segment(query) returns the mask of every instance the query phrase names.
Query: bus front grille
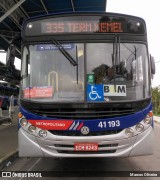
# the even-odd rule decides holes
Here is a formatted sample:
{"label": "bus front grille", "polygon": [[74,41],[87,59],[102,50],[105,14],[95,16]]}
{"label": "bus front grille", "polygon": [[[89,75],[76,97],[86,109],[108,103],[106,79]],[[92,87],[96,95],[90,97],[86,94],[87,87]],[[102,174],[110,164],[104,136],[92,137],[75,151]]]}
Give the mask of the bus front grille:
{"label": "bus front grille", "polygon": [[71,151],[61,150],[57,150],[58,153],[71,154],[105,154],[114,153],[117,151],[115,150],[109,150],[97,151],[99,152],[95,151],[97,152],[91,151]]}
{"label": "bus front grille", "polygon": [[62,136],[99,136],[108,135],[117,134],[123,130],[124,129],[120,129],[118,130],[113,130],[99,131],[89,132],[89,134],[85,135],[84,135],[79,131],[64,131],[56,130],[58,131],[54,130],[49,130],[49,132],[55,135]]}
{"label": "bus front grille", "polygon": [[133,108],[121,109],[86,109],[80,109],[82,110],[76,109],[70,109],[64,108],[66,109],[60,108],[59,109],[45,110],[32,110],[32,113],[45,117],[61,119],[79,119],[83,120],[83,119],[87,120],[92,119],[101,119],[115,117],[121,116],[125,116],[136,113],[135,112],[135,110]]}
{"label": "bus front grille", "polygon": [[142,110],[143,109],[147,107],[150,103],[150,98],[142,101],[143,100],[132,102],[118,102],[98,103],[56,103],[52,104],[46,103],[31,102],[23,101],[21,99],[21,105],[27,110],[32,113],[45,118],[50,118],[65,119],[80,120],[101,119],[117,117],[120,117],[130,115]]}

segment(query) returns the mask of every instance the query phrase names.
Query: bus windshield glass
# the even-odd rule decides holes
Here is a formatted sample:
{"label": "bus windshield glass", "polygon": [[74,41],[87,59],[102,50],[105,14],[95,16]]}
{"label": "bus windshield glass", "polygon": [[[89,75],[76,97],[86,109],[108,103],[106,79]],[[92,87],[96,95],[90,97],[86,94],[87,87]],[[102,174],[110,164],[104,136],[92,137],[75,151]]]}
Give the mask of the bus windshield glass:
{"label": "bus windshield glass", "polygon": [[41,102],[73,102],[100,101],[102,102],[115,101],[138,100],[150,97],[148,65],[147,47],[143,44],[135,43],[121,43],[123,42],[113,43],[65,43],[61,44],[67,53],[76,61],[77,65],[75,66],[69,61],[66,58],[55,44],[36,44],[24,46],[23,50],[22,73],[23,78],[22,83],[21,98]]}
{"label": "bus windshield glass", "polygon": [[46,44],[30,45],[29,48],[26,47],[24,48],[23,57],[22,75],[23,79],[23,97],[40,101],[54,101],[52,102],[61,101],[84,101],[84,44],[74,44],[68,43],[70,44],[62,44],[63,48],[69,55],[77,64],[75,67],[59,49],[62,48],[54,44]]}

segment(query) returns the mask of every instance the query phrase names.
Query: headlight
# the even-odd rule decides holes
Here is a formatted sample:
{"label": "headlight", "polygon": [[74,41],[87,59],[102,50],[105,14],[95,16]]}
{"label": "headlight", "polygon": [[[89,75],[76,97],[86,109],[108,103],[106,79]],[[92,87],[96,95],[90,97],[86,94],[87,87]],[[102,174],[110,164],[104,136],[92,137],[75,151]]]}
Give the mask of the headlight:
{"label": "headlight", "polygon": [[146,116],[145,120],[144,118],[144,123],[148,125],[149,123],[150,125],[152,121],[152,117],[148,116]]}
{"label": "headlight", "polygon": [[47,136],[47,131],[45,130],[40,130],[39,132],[39,136],[44,138],[45,137]]}
{"label": "headlight", "polygon": [[146,116],[145,118],[135,125],[129,128],[126,128],[124,132],[125,132],[125,134],[129,137],[135,136],[143,132],[148,128],[151,126],[153,117],[153,113],[151,110]]}
{"label": "headlight", "polygon": [[130,128],[127,128],[125,131],[125,132],[128,137],[132,137],[134,135],[134,131]]}
{"label": "headlight", "polygon": [[28,123],[28,121],[24,118],[23,117],[20,121],[20,125],[22,126],[26,126]]}
{"label": "headlight", "polygon": [[32,125],[31,124],[28,128],[28,130],[30,133],[34,133],[36,131],[36,127]]}
{"label": "headlight", "polygon": [[140,123],[138,123],[135,128],[137,130],[135,131],[142,132],[144,130],[144,126]]}

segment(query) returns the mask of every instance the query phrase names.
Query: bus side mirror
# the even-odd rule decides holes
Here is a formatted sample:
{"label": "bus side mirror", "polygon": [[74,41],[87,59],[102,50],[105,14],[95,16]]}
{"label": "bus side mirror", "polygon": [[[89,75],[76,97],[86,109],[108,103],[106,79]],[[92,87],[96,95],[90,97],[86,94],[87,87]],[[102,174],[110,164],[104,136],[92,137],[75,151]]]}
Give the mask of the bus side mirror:
{"label": "bus side mirror", "polygon": [[155,62],[154,57],[150,55],[150,60],[151,70],[151,74],[154,75],[156,70],[155,69]]}

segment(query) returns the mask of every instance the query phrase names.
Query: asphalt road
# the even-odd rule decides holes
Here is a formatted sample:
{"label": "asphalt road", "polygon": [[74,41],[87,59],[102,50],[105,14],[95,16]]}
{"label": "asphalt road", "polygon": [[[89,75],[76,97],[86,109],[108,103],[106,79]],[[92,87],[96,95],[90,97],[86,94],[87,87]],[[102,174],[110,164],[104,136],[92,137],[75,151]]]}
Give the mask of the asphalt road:
{"label": "asphalt road", "polygon": [[[65,159],[43,158],[18,158],[13,161],[9,166],[4,168],[3,171],[52,171],[53,174],[59,176],[61,175],[65,177],[56,177],[48,178],[46,177],[40,179],[62,179],[72,180],[87,179],[87,180],[94,179],[96,180],[101,179],[101,180],[106,179],[114,179],[118,180],[125,179],[144,179],[151,180],[160,178],[152,177],[115,177],[104,177],[107,176],[107,171],[113,171],[115,174],[115,176],[119,176],[117,171],[130,171],[128,172],[138,171],[141,173],[142,170],[147,172],[152,171],[160,171],[160,139],[159,141],[160,135],[160,125],[155,123],[155,127],[154,150],[154,154],[149,156],[144,156],[125,158],[69,158]],[[23,178],[11,178],[14,179],[27,179],[22,177]],[[99,177],[95,177],[97,173]],[[89,177],[82,177],[83,175]],[[67,177],[71,175],[73,177]],[[32,178],[26,178],[29,179],[34,179]],[[5,180],[8,178],[4,178]],[[41,178],[37,178],[35,179],[39,179]]]}

